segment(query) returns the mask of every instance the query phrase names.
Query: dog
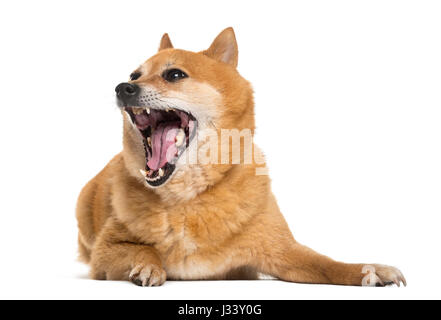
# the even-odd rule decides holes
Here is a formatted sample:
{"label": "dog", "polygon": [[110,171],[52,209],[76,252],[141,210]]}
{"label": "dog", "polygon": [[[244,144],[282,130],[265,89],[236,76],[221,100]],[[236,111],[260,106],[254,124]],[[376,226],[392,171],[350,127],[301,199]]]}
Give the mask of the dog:
{"label": "dog", "polygon": [[[227,28],[218,35],[207,50],[196,52],[175,49],[168,35],[164,33],[157,53],[131,73],[130,81],[119,84],[116,88],[117,103],[123,117],[123,150],[81,190],[76,209],[79,232],[78,238],[80,259],[90,265],[90,278],[102,280],[127,280],[141,286],[160,286],[167,280],[258,279],[262,274],[286,281],[299,283],[367,286],[406,285],[406,280],[398,268],[377,264],[350,264],[335,261],[300,244],[293,237],[279,209],[271,189],[264,161],[257,146],[246,138],[244,132],[255,132],[253,92],[251,86],[237,71],[238,48],[233,28]],[[189,161],[192,153],[205,155],[202,161]],[[240,133],[238,141],[231,135],[223,139],[224,131]],[[255,156],[251,160],[244,153],[252,149]],[[233,154],[234,145],[241,150],[239,156]]]}

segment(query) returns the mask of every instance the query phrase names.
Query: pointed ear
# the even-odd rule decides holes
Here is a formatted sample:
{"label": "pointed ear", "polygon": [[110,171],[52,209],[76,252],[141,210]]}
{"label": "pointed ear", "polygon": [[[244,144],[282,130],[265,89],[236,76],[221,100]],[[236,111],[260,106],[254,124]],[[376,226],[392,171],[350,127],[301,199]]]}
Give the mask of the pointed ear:
{"label": "pointed ear", "polygon": [[162,36],[160,44],[158,51],[165,50],[163,49],[173,48],[172,42],[171,41],[167,33],[166,33]]}
{"label": "pointed ear", "polygon": [[238,48],[234,31],[232,27],[229,27],[221,32],[216,38],[208,49],[202,52],[207,56],[217,60],[228,64],[234,67],[237,67],[238,61]]}

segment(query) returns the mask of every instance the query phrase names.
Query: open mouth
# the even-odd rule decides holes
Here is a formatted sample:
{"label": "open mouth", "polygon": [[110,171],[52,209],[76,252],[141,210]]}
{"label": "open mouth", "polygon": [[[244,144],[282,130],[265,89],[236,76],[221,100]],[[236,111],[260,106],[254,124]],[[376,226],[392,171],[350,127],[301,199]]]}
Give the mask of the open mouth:
{"label": "open mouth", "polygon": [[141,169],[140,171],[149,185],[156,187],[165,183],[173,173],[176,167],[176,162],[185,150],[190,144],[195,135],[197,126],[197,121],[190,113],[177,109],[169,108],[165,110],[146,107],[139,107],[132,106],[123,108],[128,114],[133,125],[139,130],[142,135],[144,144],[146,163],[145,170]]}

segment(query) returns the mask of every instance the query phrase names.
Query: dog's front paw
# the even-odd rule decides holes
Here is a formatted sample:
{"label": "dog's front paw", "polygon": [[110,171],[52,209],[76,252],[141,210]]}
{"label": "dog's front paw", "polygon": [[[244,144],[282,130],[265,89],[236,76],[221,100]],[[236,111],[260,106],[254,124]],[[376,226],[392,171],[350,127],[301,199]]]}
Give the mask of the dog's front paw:
{"label": "dog's front paw", "polygon": [[400,288],[400,283],[403,283],[405,287],[407,284],[406,280],[400,270],[394,267],[388,266],[386,265],[374,264],[372,265],[365,265],[362,270],[362,274],[366,274],[362,281],[362,286],[376,286],[383,287],[388,285],[395,284]]}
{"label": "dog's front paw", "polygon": [[159,266],[155,264],[137,264],[131,271],[129,276],[129,280],[135,284],[139,286],[159,286],[163,284],[166,280],[166,273],[164,269]]}

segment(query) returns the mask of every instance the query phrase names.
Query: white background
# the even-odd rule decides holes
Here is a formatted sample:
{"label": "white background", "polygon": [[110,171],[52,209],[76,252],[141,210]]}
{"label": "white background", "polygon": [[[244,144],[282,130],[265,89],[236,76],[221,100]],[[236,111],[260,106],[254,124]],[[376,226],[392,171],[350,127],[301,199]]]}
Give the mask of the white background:
{"label": "white background", "polygon": [[[441,7],[438,1],[224,1],[3,1],[0,6],[1,49],[0,54],[1,115],[0,120],[1,155],[0,160],[1,213],[0,232],[0,298],[133,298],[137,299],[222,298],[240,299],[275,298],[439,298],[441,186]],[[168,282],[161,288],[139,288],[127,282],[93,281],[87,279],[87,267],[76,261],[76,223],[73,212],[79,191],[121,148],[121,117],[114,103],[114,86],[127,79],[132,70],[156,52],[161,35],[167,31],[176,47],[197,51],[207,48],[216,35],[227,26],[234,26],[239,45],[239,72],[254,85],[258,134],[256,139],[267,155],[274,191],[284,214],[297,240],[335,259],[350,262],[376,262],[398,266],[408,279],[408,288],[362,288],[292,284],[278,281],[228,282]]]}

